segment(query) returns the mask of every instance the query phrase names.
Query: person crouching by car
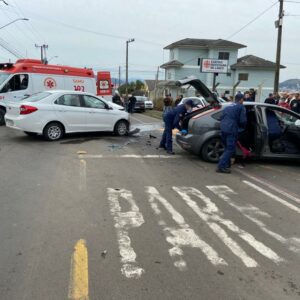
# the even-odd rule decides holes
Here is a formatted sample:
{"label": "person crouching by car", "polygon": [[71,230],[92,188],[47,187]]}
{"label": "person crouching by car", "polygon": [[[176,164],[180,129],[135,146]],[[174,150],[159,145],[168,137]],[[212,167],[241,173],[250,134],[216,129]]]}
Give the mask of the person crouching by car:
{"label": "person crouching by car", "polygon": [[225,148],[224,152],[219,161],[218,166],[216,172],[221,173],[227,173],[227,174],[231,173],[230,167],[231,165],[231,159],[235,152],[238,136],[239,129],[245,127],[247,122],[246,110],[243,104],[244,100],[244,96],[241,94],[237,94],[235,98],[235,103],[230,104],[225,108],[221,117],[221,121],[220,125],[221,129],[221,134],[222,142]]}
{"label": "person crouching by car", "polygon": [[178,105],[177,107],[173,108],[167,112],[164,116],[164,120],[165,126],[162,138],[160,143],[159,148],[162,148],[166,150],[168,154],[175,154],[173,151],[172,135],[172,131],[175,127],[176,128],[180,130],[180,123],[186,113],[191,112],[193,107],[193,101],[191,100],[187,100],[185,104]]}

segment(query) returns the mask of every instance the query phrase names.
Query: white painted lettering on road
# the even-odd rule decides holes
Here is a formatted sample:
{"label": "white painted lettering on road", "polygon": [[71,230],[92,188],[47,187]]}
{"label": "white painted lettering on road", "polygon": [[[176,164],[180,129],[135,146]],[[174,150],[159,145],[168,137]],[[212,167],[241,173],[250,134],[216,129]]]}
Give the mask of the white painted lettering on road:
{"label": "white painted lettering on road", "polygon": [[[241,229],[230,220],[222,218],[222,213],[213,202],[200,191],[192,187],[173,187],[174,190],[180,195],[187,204],[202,220],[206,222],[213,231],[225,244],[236,256],[240,258],[247,267],[255,267],[258,265],[256,261],[247,255],[245,251],[233,240],[226,233],[219,225],[220,224],[226,227],[231,231],[237,234],[240,238],[244,240],[258,252],[262,255],[266,257],[276,263],[282,262],[284,260],[279,256],[271,249],[265,245],[261,242],[255,239],[255,237],[246,231]],[[203,208],[200,208],[196,202],[190,197],[195,197],[203,201],[207,205]]]}
{"label": "white painted lettering on road", "polygon": [[[174,262],[174,266],[183,271],[187,269],[186,261],[183,258],[183,247],[199,248],[213,265],[227,265],[224,259],[220,257],[216,251],[209,245],[199,237],[189,225],[185,222],[184,218],[165,198],[161,196],[157,189],[153,187],[146,187],[146,192],[149,197],[149,202],[155,214],[160,217],[158,224],[163,227],[166,237],[167,242],[173,246],[169,251],[170,256],[178,259]],[[167,226],[166,222],[162,219],[161,213],[161,209],[159,208],[159,204],[165,208],[169,212],[173,219],[177,227]]]}
{"label": "white painted lettering on road", "polygon": [[[137,256],[131,244],[131,240],[129,236],[128,231],[132,228],[136,228],[141,226],[144,222],[144,218],[134,200],[131,192],[127,190],[123,189],[118,189],[108,188],[108,198],[110,206],[110,210],[115,222],[115,226],[117,233],[119,248],[121,259],[122,266],[121,270],[122,274],[128,278],[132,278],[139,279],[145,271],[137,264],[136,259]],[[120,201],[124,201],[126,205],[130,205],[130,210],[123,212],[121,208]]]}

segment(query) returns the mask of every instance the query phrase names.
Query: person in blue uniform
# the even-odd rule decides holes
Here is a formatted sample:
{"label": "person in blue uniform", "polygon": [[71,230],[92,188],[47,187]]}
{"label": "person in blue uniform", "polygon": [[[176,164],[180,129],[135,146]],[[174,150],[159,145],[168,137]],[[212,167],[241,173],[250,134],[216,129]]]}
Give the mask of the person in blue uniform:
{"label": "person in blue uniform", "polygon": [[224,152],[219,161],[218,166],[216,171],[220,173],[231,173],[230,167],[231,163],[231,159],[235,152],[238,137],[238,133],[240,129],[245,127],[247,123],[246,110],[243,104],[244,100],[244,96],[241,94],[237,94],[235,98],[235,102],[226,107],[223,112],[221,119],[221,125],[220,123],[221,131],[221,137],[225,148]]}
{"label": "person in blue uniform", "polygon": [[191,111],[194,105],[192,100],[187,100],[185,104],[179,105],[166,113],[164,116],[164,120],[165,126],[162,138],[160,144],[159,148],[162,148],[166,150],[168,154],[175,154],[173,151],[172,135],[172,131],[174,128],[181,129],[180,122],[183,118],[186,113]]}

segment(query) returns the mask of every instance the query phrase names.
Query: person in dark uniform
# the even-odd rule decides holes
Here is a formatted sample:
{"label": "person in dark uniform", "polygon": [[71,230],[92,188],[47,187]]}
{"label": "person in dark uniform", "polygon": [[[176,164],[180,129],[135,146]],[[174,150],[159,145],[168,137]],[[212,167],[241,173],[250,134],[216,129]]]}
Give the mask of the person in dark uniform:
{"label": "person in dark uniform", "polygon": [[135,96],[133,95],[131,95],[128,100],[129,102],[128,107],[128,111],[129,113],[133,113],[135,108],[135,105],[137,100]]}
{"label": "person in dark uniform", "polygon": [[168,154],[175,154],[173,151],[172,135],[172,131],[175,127],[176,128],[180,130],[180,123],[186,113],[191,111],[194,105],[192,100],[187,100],[185,104],[179,105],[177,107],[173,108],[164,115],[164,119],[165,127],[159,148],[162,148],[166,150]]}
{"label": "person in dark uniform", "polygon": [[245,127],[247,123],[246,109],[243,104],[244,100],[244,96],[241,94],[237,94],[235,98],[235,103],[231,104],[225,108],[221,117],[221,125],[220,123],[221,131],[221,135],[222,141],[225,147],[224,152],[219,161],[218,166],[216,172],[223,173],[231,173],[230,167],[230,163],[231,159],[235,152],[239,129]]}

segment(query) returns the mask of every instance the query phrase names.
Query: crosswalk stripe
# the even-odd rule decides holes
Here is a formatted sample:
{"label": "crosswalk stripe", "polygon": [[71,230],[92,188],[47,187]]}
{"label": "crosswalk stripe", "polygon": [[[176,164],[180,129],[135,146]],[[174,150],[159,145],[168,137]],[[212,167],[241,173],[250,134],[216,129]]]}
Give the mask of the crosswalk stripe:
{"label": "crosswalk stripe", "polygon": [[264,179],[256,176],[253,176],[250,174],[241,170],[237,170],[237,171],[250,179],[259,183],[276,192],[298,203],[300,203],[300,197],[290,192],[285,191],[283,188],[279,188],[270,183]]}
{"label": "crosswalk stripe", "polygon": [[249,186],[265,195],[274,200],[289,208],[294,211],[298,213],[300,213],[300,208],[299,208],[283,199],[277,196],[262,188],[256,185],[255,184],[245,180],[243,180],[243,184],[244,183]]}
{"label": "crosswalk stripe", "polygon": [[[279,256],[271,249],[258,240],[251,234],[235,225],[231,220],[222,218],[220,211],[214,203],[200,191],[192,187],[172,187],[183,199],[192,210],[204,221],[208,224],[213,223],[214,225],[209,227],[222,239],[224,232],[220,234],[219,228],[221,228],[217,223],[221,224],[225,226],[231,231],[237,234],[240,238],[244,240],[258,252],[262,255],[266,257],[277,264],[285,260]],[[240,249],[238,252],[237,249],[232,247],[232,244],[227,245],[234,254],[235,254],[242,259],[246,266],[251,267],[257,266],[257,263],[244,252],[245,251],[241,252],[242,249],[236,244]],[[191,196],[197,197],[199,199],[203,201],[206,205],[205,209],[200,209],[196,202],[192,200]],[[223,240],[224,244],[229,243]]]}
{"label": "crosswalk stripe", "polygon": [[221,185],[217,186],[206,186],[207,188],[232,207],[233,207],[258,226],[261,230],[277,240],[278,241],[284,244],[288,244],[290,250],[294,252],[300,252],[300,245],[298,245],[298,238],[293,237],[291,238],[286,238],[279,234],[269,229],[265,223],[258,219],[258,217],[262,217],[271,218],[271,217],[268,213],[261,210],[259,208],[249,204],[245,206],[241,206],[234,203],[230,196],[231,195],[238,195],[231,189],[225,185]]}

